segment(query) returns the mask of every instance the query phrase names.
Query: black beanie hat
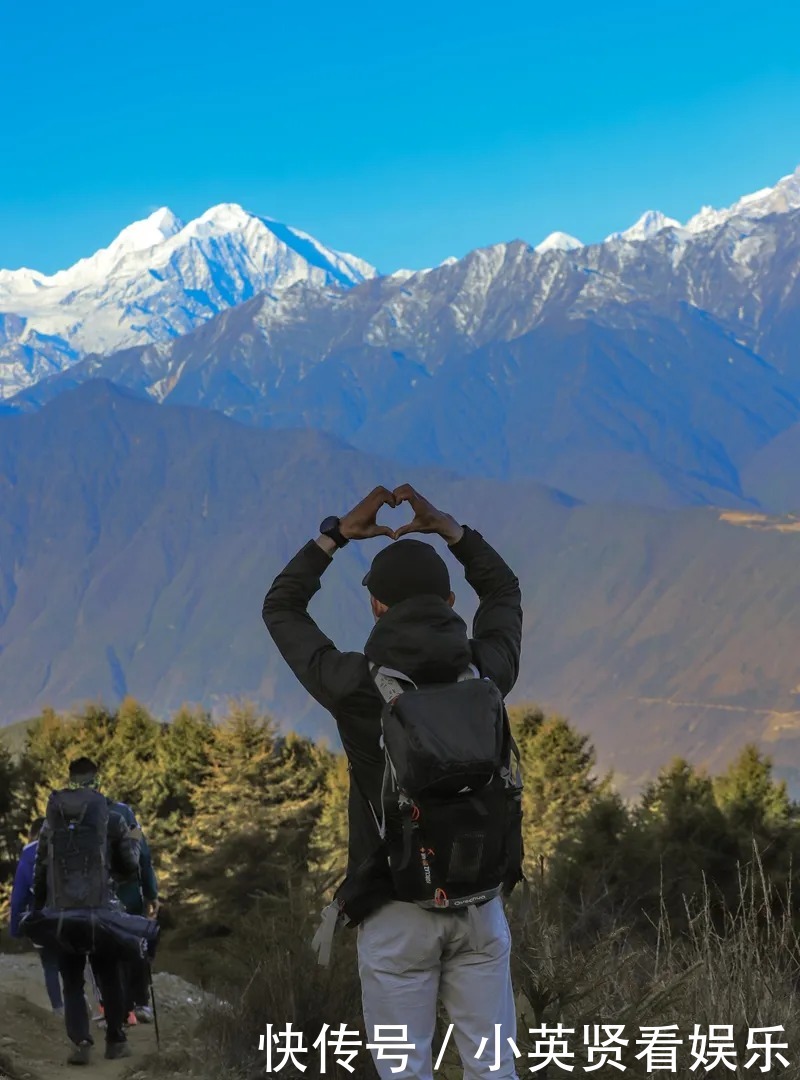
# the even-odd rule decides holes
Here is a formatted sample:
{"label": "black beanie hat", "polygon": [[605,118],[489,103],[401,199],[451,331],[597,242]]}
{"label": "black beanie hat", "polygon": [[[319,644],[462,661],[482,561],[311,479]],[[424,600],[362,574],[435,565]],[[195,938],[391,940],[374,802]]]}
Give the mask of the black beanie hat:
{"label": "black beanie hat", "polygon": [[401,539],[384,548],[374,558],[370,568],[361,582],[378,601],[388,606],[417,595],[434,594],[445,600],[449,598],[451,591],[449,572],[443,559],[430,544],[414,539]]}

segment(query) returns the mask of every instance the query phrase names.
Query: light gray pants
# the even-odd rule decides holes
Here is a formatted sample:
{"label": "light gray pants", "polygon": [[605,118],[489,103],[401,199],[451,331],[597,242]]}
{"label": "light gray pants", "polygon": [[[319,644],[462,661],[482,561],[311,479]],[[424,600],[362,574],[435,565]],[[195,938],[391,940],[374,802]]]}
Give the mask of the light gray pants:
{"label": "light gray pants", "polygon": [[[515,1008],[509,968],[510,934],[501,899],[497,897],[483,906],[458,913],[428,911],[410,903],[392,902],[366,918],[358,929],[358,955],[367,1042],[373,1042],[376,1025],[406,1025],[409,1045],[407,1068],[395,1072],[399,1060],[379,1060],[377,1050],[372,1051],[380,1080],[433,1080],[432,1046],[439,995],[453,1027],[449,1045],[456,1045],[463,1063],[465,1080],[517,1080],[514,1056],[507,1039],[516,1040]],[[493,1069],[496,1043],[499,1047],[500,1069]],[[483,1040],[487,1040],[479,1060],[475,1060]]]}

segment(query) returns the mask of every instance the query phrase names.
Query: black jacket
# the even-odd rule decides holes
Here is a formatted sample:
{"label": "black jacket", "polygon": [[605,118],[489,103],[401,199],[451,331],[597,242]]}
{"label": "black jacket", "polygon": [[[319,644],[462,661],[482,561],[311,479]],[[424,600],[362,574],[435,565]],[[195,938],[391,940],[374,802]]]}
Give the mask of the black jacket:
{"label": "black jacket", "polygon": [[[108,865],[112,879],[121,880],[137,879],[139,872],[139,846],[132,837],[127,823],[110,802],[107,829]],[[44,908],[47,902],[49,845],[49,830],[46,821],[40,832],[34,867],[33,892],[35,910]]]}
{"label": "black jacket", "polygon": [[474,619],[471,639],[465,623],[442,598],[430,595],[412,598],[392,606],[376,623],[363,652],[340,652],[307,612],[308,603],[321,586],[320,577],[333,561],[313,540],[306,544],[275,579],[263,603],[263,619],[278,649],[306,690],[334,716],[350,768],[348,875],[368,863],[381,846],[370,802],[380,817],[380,796],[385,758],[379,744],[382,700],[369,674],[369,662],[389,666],[419,683],[452,681],[472,663],[507,696],[518,678],[522,625],[521,594],[517,578],[496,551],[475,531],[465,526],[463,538],[449,549],[464,567],[466,579],[478,595],[480,603]]}

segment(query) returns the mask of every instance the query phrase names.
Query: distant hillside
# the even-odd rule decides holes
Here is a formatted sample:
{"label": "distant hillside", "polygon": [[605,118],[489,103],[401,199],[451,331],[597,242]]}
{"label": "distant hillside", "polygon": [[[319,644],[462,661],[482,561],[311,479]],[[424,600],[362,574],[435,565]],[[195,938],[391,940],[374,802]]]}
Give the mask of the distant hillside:
{"label": "distant hillside", "polygon": [[[63,395],[38,414],[0,417],[0,706],[6,722],[29,716],[47,704],[63,707],[90,697],[114,701],[131,692],[163,715],[188,699],[213,706],[232,695],[252,697],[282,720],[311,733],[332,732],[330,722],[287,673],[260,621],[262,596],[276,571],[316,530],[320,517],[346,508],[376,483],[414,482],[463,520],[480,529],[518,571],[526,598],[523,671],[514,700],[534,699],[568,713],[596,739],[604,763],[613,763],[631,783],[678,751],[719,766],[749,737],[773,748],[784,771],[800,767],[800,653],[800,528],[797,521],[701,508],[677,511],[584,505],[529,481],[506,483],[397,467],[310,431],[270,432],[242,426],[206,410],[156,406],[98,381]],[[360,578],[381,541],[350,545],[331,566],[311,610],[342,648],[360,648],[371,622]],[[454,564],[457,609],[469,618],[476,607]]]}

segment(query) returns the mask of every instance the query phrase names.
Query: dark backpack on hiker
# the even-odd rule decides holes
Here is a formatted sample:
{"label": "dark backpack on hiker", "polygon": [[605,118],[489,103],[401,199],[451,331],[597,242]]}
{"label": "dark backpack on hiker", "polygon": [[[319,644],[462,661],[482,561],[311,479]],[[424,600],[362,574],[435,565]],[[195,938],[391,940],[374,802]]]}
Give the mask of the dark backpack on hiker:
{"label": "dark backpack on hiker", "polygon": [[380,820],[375,821],[384,842],[397,898],[431,909],[458,909],[481,903],[510,890],[522,879],[521,776],[518,750],[514,742],[501,693],[491,680],[479,678],[474,668],[466,672],[454,683],[417,686],[403,674],[386,668],[372,668],[372,676],[384,702],[381,719],[385,763]]}
{"label": "dark backpack on hiker", "polygon": [[[502,696],[496,686],[471,667],[454,683],[417,686],[401,672],[371,666],[371,675],[384,701],[381,722],[385,764],[380,808],[370,805],[381,842],[365,863],[349,874],[335,892],[333,902],[326,907],[312,944],[321,965],[329,964],[336,925],[356,926],[392,897],[433,910],[462,910],[510,893],[518,882],[523,881],[522,784],[519,753],[512,735]],[[382,880],[388,863],[390,882]]]}
{"label": "dark backpack on hiker", "polygon": [[51,792],[46,812],[48,856],[47,869],[47,897],[44,909],[33,910],[22,920],[21,929],[35,945],[70,955],[92,955],[116,961],[152,960],[155,955],[160,929],[157,921],[128,913],[121,909],[111,884],[109,834],[110,814],[117,813],[102,794],[89,787]]}
{"label": "dark backpack on hiker", "polygon": [[92,788],[77,788],[52,792],[47,803],[46,817],[49,851],[47,874],[47,909],[66,911],[80,909],[108,907],[111,899],[108,864],[108,830],[109,808],[106,798]]}

